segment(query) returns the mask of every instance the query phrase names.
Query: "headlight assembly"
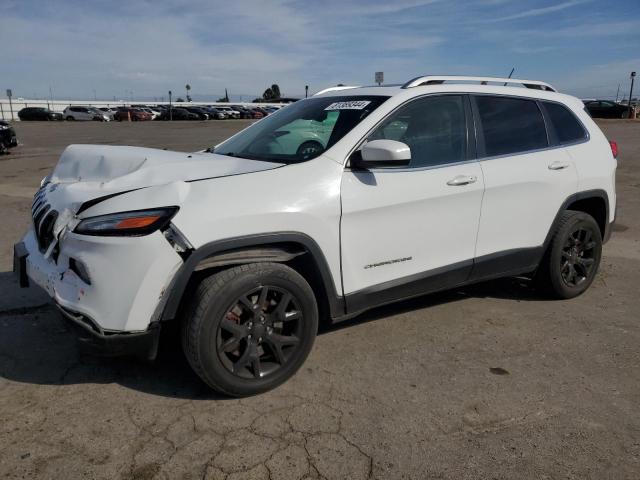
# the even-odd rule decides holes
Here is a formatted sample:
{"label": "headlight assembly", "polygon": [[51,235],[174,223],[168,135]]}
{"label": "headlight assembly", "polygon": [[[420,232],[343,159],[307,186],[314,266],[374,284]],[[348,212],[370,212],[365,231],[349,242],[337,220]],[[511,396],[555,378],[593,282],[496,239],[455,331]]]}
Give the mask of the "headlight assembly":
{"label": "headlight assembly", "polygon": [[74,232],[80,234],[102,236],[140,236],[149,234],[167,226],[171,219],[178,210],[178,207],[164,207],[166,208],[150,209],[116,213],[87,218],[81,221],[76,227]]}

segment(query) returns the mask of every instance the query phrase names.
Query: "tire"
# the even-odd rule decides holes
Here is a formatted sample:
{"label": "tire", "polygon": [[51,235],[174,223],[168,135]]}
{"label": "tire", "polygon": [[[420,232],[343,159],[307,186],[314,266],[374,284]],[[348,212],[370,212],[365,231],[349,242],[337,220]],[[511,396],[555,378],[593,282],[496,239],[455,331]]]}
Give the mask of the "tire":
{"label": "tire", "polygon": [[66,119],[68,121],[74,121],[75,119],[75,118],[71,116],[67,116]]}
{"label": "tire", "polygon": [[201,282],[187,307],[182,326],[182,340],[184,353],[190,365],[206,384],[215,390],[229,396],[239,397],[257,394],[273,389],[291,377],[305,361],[314,343],[318,325],[318,309],[313,291],[304,278],[294,270],[284,265],[275,263],[255,263],[235,267],[213,274]]}
{"label": "tire", "polygon": [[593,217],[583,212],[568,210],[563,212],[555,227],[554,233],[548,248],[540,264],[535,278],[538,288],[555,298],[566,299],[576,297],[588,289],[595,277],[600,263],[602,250],[602,239],[599,226]]}
{"label": "tire", "polygon": [[324,147],[319,141],[309,140],[302,143],[298,148],[296,154],[299,157],[307,158],[310,155],[318,156],[322,152],[324,151]]}

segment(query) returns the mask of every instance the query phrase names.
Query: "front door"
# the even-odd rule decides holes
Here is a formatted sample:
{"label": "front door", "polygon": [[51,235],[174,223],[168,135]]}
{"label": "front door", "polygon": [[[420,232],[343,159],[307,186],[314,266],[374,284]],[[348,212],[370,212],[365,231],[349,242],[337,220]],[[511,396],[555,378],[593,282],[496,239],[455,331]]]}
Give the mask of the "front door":
{"label": "front door", "polygon": [[424,96],[398,108],[366,140],[389,139],[405,142],[411,148],[412,160],[406,168],[378,168],[367,170],[345,169],[341,188],[342,202],[341,238],[343,279],[348,311],[353,311],[461,283],[468,278],[473,262],[484,184],[481,168],[474,158],[473,144],[470,140],[468,99],[463,95]]}

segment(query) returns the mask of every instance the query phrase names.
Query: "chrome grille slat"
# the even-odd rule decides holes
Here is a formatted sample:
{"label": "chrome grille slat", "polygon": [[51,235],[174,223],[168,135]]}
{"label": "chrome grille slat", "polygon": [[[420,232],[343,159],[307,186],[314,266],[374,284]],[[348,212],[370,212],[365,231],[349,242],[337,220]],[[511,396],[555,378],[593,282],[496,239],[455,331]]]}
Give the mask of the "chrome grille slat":
{"label": "chrome grille slat", "polygon": [[40,208],[42,208],[45,204],[44,199],[40,199],[42,200],[38,200],[36,204],[32,207],[32,215],[35,216]]}
{"label": "chrome grille slat", "polygon": [[34,205],[41,200],[43,200],[44,194],[44,189],[39,189],[36,193],[34,197],[34,199],[32,203],[32,207]]}
{"label": "chrome grille slat", "polygon": [[43,208],[39,210],[35,216],[33,217],[34,225],[35,230],[36,228],[36,233],[38,233],[38,230],[40,226],[41,222],[46,214],[50,209],[50,205],[46,204]]}
{"label": "chrome grille slat", "polygon": [[34,230],[39,248],[44,253],[54,240],[53,230],[58,214],[56,210],[51,209],[51,205],[47,203],[45,189],[41,188],[36,194],[32,206],[32,217]]}

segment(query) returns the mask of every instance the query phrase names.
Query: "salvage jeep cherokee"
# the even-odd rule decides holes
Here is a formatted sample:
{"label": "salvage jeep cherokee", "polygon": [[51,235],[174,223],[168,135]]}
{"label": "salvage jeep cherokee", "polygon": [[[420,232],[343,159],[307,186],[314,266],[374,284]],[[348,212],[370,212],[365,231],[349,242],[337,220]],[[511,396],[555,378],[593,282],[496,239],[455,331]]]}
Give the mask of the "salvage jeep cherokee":
{"label": "salvage jeep cherokee", "polygon": [[558,93],[548,84],[536,81],[479,77],[425,76],[398,86],[332,88],[283,108],[207,151],[188,153],[122,146],[72,145],[65,150],[53,172],[45,178],[32,203],[32,226],[14,251],[15,268],[23,286],[32,281],[46,290],[66,317],[83,329],[82,341],[114,353],[137,353],[154,358],[161,326],[172,320],[180,322],[184,352],[191,366],[210,387],[229,395],[250,395],[273,388],[293,375],[311,351],[320,319],[341,320],[378,305],[496,277],[524,275],[556,298],[571,298],[584,292],[594,279],[615,213],[616,145],[606,139],[576,98]]}

